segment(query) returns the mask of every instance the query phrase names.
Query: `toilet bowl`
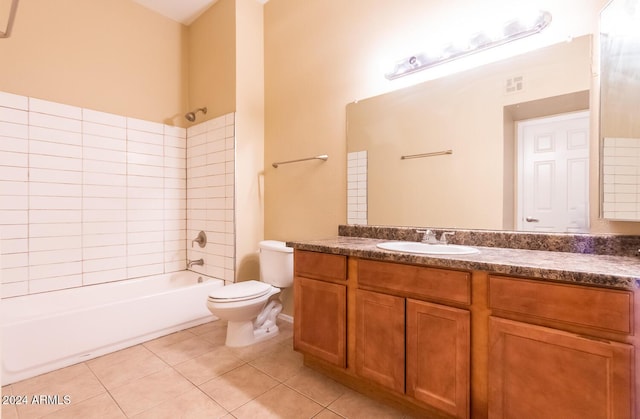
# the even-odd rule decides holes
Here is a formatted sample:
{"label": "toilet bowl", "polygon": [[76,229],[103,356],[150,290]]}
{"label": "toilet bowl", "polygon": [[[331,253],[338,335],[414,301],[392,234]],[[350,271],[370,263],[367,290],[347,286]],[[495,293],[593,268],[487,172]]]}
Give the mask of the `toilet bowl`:
{"label": "toilet bowl", "polygon": [[276,336],[280,332],[276,323],[276,318],[283,308],[278,296],[281,289],[292,286],[293,282],[293,249],[286,247],[284,242],[269,240],[259,243],[260,277],[261,281],[253,280],[239,282],[215,289],[208,297],[207,307],[215,316],[228,321],[225,345],[232,347],[240,347],[250,345]]}

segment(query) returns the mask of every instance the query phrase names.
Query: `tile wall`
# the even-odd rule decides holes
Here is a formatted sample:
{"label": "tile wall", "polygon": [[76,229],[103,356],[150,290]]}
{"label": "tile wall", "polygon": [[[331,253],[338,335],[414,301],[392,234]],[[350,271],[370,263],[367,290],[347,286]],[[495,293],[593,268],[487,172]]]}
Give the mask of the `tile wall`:
{"label": "tile wall", "polygon": [[348,192],[347,209],[347,220],[348,224],[361,224],[366,225],[368,221],[367,194],[367,162],[368,158],[367,151],[360,151],[358,152],[351,152],[347,153],[347,188]]}
{"label": "tile wall", "polygon": [[[234,282],[235,247],[234,210],[235,135],[234,130],[234,113],[225,115],[188,128],[187,135],[187,223],[188,242],[187,255],[189,260],[204,259],[205,266],[193,266],[191,270]],[[197,243],[192,243],[200,231],[204,231],[207,236],[207,244],[205,248],[200,248]]]}
{"label": "tile wall", "polygon": [[[186,250],[194,229],[210,229],[210,243],[207,247],[205,271],[220,278],[233,277],[233,114],[186,129],[0,92],[0,237],[2,298],[113,281],[185,269]],[[193,191],[187,191],[187,142],[191,145],[189,157]],[[192,216],[187,234],[187,208]],[[192,201],[188,207],[187,194]]]}
{"label": "tile wall", "polygon": [[640,138],[605,138],[603,148],[603,161],[602,165],[603,177],[603,217],[607,219],[620,220],[640,220]]}

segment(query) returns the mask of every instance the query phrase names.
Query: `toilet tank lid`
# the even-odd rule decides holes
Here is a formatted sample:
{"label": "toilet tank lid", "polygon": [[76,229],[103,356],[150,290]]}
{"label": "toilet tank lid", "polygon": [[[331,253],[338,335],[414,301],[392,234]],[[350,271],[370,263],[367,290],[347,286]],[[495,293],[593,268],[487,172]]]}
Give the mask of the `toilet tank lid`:
{"label": "toilet tank lid", "polygon": [[259,245],[260,249],[283,252],[286,253],[292,253],[294,248],[287,247],[285,242],[281,241],[271,240],[260,241]]}

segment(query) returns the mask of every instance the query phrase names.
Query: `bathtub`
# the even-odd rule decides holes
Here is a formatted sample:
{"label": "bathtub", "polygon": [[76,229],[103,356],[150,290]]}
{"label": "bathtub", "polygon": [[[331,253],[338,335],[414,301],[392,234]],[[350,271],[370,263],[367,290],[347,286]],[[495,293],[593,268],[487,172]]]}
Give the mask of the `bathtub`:
{"label": "bathtub", "polygon": [[0,305],[0,330],[2,338],[2,363],[1,384],[5,385],[93,358],[177,331],[216,319],[206,307],[207,296],[213,289],[225,285],[222,280],[204,276],[191,271],[181,271],[172,273],[77,288],[3,299]]}

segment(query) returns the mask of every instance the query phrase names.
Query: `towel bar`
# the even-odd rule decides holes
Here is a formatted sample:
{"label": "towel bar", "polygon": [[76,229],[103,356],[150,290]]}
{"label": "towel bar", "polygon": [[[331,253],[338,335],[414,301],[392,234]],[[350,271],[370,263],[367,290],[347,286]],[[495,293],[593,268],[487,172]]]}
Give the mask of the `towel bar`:
{"label": "towel bar", "polygon": [[444,150],[446,151],[433,152],[429,153],[425,153],[409,155],[405,155],[401,156],[402,160],[406,159],[410,159],[428,157],[441,155],[452,154],[454,150]]}
{"label": "towel bar", "polygon": [[305,158],[287,161],[280,162],[276,162],[272,163],[273,168],[278,168],[279,165],[292,163],[304,161],[317,159],[325,161],[328,159],[328,155],[324,154],[326,155],[320,155],[312,157]]}

